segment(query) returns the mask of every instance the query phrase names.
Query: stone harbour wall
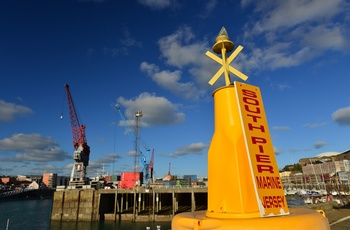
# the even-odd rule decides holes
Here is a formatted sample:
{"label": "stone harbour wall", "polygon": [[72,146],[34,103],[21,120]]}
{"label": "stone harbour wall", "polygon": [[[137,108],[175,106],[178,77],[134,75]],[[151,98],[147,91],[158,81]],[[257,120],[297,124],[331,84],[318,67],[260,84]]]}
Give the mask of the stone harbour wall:
{"label": "stone harbour wall", "polygon": [[54,194],[51,215],[51,221],[94,221],[98,219],[97,217],[98,203],[96,198],[95,200],[95,195],[99,195],[93,190],[68,190],[64,191],[56,191]]}
{"label": "stone harbour wall", "polygon": [[136,188],[132,190],[120,189],[97,190],[88,188],[76,189],[68,188],[70,189],[58,190],[54,193],[51,214],[51,221],[83,221],[87,222],[92,221],[119,221],[123,220],[134,221],[170,221],[174,215],[180,212],[196,211],[206,209],[207,205],[207,188],[155,188],[151,189],[143,188]]}

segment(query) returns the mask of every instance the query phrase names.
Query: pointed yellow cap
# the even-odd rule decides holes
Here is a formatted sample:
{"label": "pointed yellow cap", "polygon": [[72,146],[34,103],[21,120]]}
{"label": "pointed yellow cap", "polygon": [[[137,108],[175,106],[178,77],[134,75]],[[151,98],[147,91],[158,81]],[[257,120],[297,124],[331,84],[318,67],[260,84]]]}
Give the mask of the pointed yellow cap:
{"label": "pointed yellow cap", "polygon": [[222,27],[222,28],[219,33],[216,39],[216,43],[213,45],[212,49],[215,53],[220,54],[221,54],[223,46],[224,48],[225,46],[226,51],[229,52],[233,50],[234,48],[234,44],[233,42],[229,40],[229,37],[227,32],[225,28],[226,27]]}

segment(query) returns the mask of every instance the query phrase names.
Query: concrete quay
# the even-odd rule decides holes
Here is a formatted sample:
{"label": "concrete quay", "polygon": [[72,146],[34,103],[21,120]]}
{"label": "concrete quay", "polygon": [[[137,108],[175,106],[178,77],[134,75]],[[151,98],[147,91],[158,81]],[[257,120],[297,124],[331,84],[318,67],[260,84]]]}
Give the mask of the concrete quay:
{"label": "concrete quay", "polygon": [[205,210],[207,206],[207,188],[155,188],[147,189],[142,187],[138,187],[134,189],[108,189],[104,190],[84,189],[67,189],[60,191],[56,191],[54,194],[51,215],[51,221],[118,221],[122,220],[137,221],[170,221],[177,214],[181,212],[187,212]]}
{"label": "concrete quay", "polygon": [[[146,189],[141,187],[133,190],[123,189],[96,190],[92,189],[67,189],[54,192],[51,216],[51,221],[84,221],[88,222],[95,221],[120,221],[124,220],[133,221],[144,221],[148,222],[169,221],[178,213],[205,210],[207,209],[207,188],[158,188]],[[340,208],[335,200],[323,203],[303,205],[298,207],[324,211],[325,215],[329,222],[331,230],[344,230],[350,229],[350,206]]]}
{"label": "concrete quay", "polygon": [[339,207],[338,203],[334,201],[333,201],[328,202],[315,204],[311,204],[300,206],[302,208],[308,208],[316,210],[323,210],[325,213],[325,215],[328,220],[330,227],[331,230],[346,230],[350,229],[350,206],[348,205],[347,205],[343,207]]}
{"label": "concrete quay", "polygon": [[328,218],[331,230],[346,230],[350,229],[350,208],[348,207],[346,208],[336,208],[330,211],[326,212],[326,217]]}

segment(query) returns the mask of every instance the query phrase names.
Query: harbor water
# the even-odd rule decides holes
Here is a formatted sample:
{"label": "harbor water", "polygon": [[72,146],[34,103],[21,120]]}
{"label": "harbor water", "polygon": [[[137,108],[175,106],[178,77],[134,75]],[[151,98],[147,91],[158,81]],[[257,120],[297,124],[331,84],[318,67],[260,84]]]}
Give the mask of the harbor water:
{"label": "harbor water", "polygon": [[171,229],[171,222],[161,222],[157,223],[141,222],[134,223],[129,221],[115,222],[111,221],[99,222],[51,222],[50,219],[52,203],[52,199],[30,199],[26,200],[6,201],[0,203],[0,229],[6,229],[8,222],[8,230],[28,229],[45,230],[117,230],[143,230],[147,229],[154,230],[167,230]]}
{"label": "harbor water", "polygon": [[[0,229],[6,229],[8,223],[8,230],[26,229],[47,230],[110,230],[143,230],[147,229],[152,230],[167,230],[171,229],[171,222],[160,222],[156,223],[150,222],[135,222],[127,221],[115,222],[111,221],[93,222],[62,222],[50,221],[52,203],[52,199],[27,199],[23,200],[7,201],[0,202]],[[288,196],[287,200],[289,207],[296,207],[304,204],[303,199],[298,196]]]}

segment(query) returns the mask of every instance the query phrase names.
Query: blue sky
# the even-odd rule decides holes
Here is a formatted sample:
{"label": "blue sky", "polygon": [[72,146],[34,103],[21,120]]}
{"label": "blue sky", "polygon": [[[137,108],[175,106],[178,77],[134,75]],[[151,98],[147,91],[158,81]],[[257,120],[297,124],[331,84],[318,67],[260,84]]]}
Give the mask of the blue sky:
{"label": "blue sky", "polygon": [[68,107],[64,84],[69,84],[80,122],[86,125],[86,135],[91,151],[88,174],[93,177],[103,172],[111,174],[134,170],[133,142],[126,133],[114,104],[119,104],[126,117],[133,123],[136,110],[144,111],[140,122],[140,136],[155,153],[154,169],[156,178],[167,174],[171,162],[171,174],[207,176],[207,153],[213,132],[213,90],[224,85],[222,79],[211,86],[207,83],[221,66],[206,56],[205,52],[210,50],[220,29],[224,25],[233,43],[245,47],[231,65],[249,76],[247,83],[260,87],[279,169],[304,157],[311,157],[324,152],[341,152],[349,149],[350,123],[350,55],[350,3],[344,0],[289,0],[283,1],[223,0],[140,0],[128,1],[106,0],[14,0],[0,2],[0,88],[0,175],[37,174],[51,172],[69,176],[73,165],[73,149]]}

